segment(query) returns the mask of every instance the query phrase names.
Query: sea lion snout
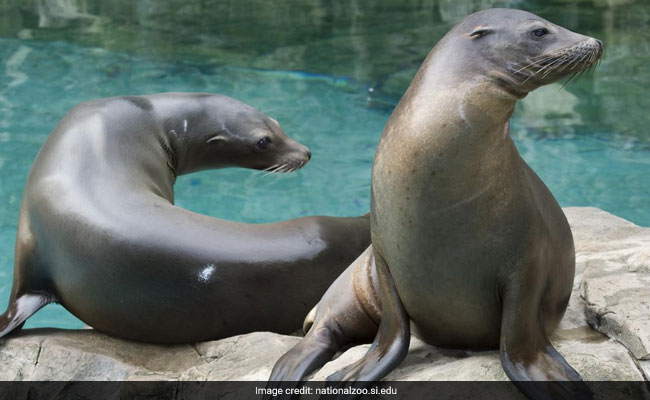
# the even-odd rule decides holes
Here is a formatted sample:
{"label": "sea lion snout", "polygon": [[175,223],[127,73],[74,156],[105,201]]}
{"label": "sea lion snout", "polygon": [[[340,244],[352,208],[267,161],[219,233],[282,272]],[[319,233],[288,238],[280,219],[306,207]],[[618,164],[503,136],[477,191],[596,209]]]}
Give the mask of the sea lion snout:
{"label": "sea lion snout", "polygon": [[277,163],[279,165],[273,172],[293,172],[304,167],[311,158],[311,151],[304,145],[287,137],[285,148],[280,151],[281,156]]}
{"label": "sea lion snout", "polygon": [[537,42],[523,47],[523,54],[519,54],[522,60],[508,65],[508,74],[518,82],[521,89],[529,92],[541,86],[553,83],[563,78],[577,75],[595,66],[603,53],[604,44],[601,40],[576,33],[549,23],[547,28],[532,29],[531,35],[541,35]]}
{"label": "sea lion snout", "polygon": [[576,75],[587,70],[595,65],[602,55],[603,51],[603,42],[597,39],[581,35],[578,36],[580,40],[573,44],[568,46],[562,47],[557,50],[543,53],[543,58],[533,61],[542,66],[532,72],[531,78],[540,85],[549,84],[567,76]]}
{"label": "sea lion snout", "polygon": [[269,135],[273,144],[263,155],[258,153],[253,165],[247,166],[250,168],[276,173],[284,173],[293,172],[304,167],[311,158],[311,151],[304,145],[290,138],[282,130],[277,130]]}

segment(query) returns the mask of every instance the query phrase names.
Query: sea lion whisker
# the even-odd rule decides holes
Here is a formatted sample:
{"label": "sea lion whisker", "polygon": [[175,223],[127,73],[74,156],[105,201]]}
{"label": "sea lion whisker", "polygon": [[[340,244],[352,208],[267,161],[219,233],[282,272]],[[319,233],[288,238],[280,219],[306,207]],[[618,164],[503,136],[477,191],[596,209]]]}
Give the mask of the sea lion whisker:
{"label": "sea lion whisker", "polygon": [[558,59],[557,61],[552,64],[542,76],[542,79],[546,78],[549,74],[557,70],[561,65],[565,63],[566,60],[564,59]]}
{"label": "sea lion whisker", "polygon": [[563,53],[559,54],[556,54],[548,56],[539,63],[544,63],[548,61],[545,65],[541,65],[541,67],[521,83],[524,84],[529,80],[533,78],[546,69],[552,68],[552,67],[567,58],[567,53]]}
{"label": "sea lion whisker", "polygon": [[578,71],[574,72],[573,72],[567,80],[567,81],[564,82],[562,86],[563,90],[572,80],[574,80],[578,74]]}
{"label": "sea lion whisker", "polygon": [[572,66],[574,61],[575,55],[571,55],[566,58],[565,62],[563,62],[563,67],[557,72],[562,72],[566,70],[567,68]]}
{"label": "sea lion whisker", "polygon": [[573,63],[573,56],[571,55],[566,55],[566,56],[562,58],[560,62],[555,66],[555,68],[558,72],[562,72],[563,71]]}
{"label": "sea lion whisker", "polygon": [[553,58],[557,57],[559,55],[556,53],[554,54],[543,54],[529,59],[532,60],[542,60],[546,59]]}
{"label": "sea lion whisker", "polygon": [[581,70],[578,74],[576,79],[580,79],[582,76],[583,75],[590,69],[588,68]]}
{"label": "sea lion whisker", "polygon": [[515,73],[520,71],[530,66],[535,65],[539,65],[545,61],[549,59],[553,58],[553,56],[545,56],[545,58],[537,60],[533,59],[529,59],[524,61],[518,64],[528,63],[519,70],[515,71]]}
{"label": "sea lion whisker", "polygon": [[563,55],[563,56],[557,59],[554,63],[550,64],[549,65],[550,68],[546,71],[542,77],[542,79],[546,78],[551,72],[556,71],[559,67],[567,62],[567,60],[571,60],[570,59],[567,55]]}
{"label": "sea lion whisker", "polygon": [[531,79],[535,77],[539,73],[541,69],[534,72],[529,76],[522,82],[522,85],[529,81]]}
{"label": "sea lion whisker", "polygon": [[556,59],[542,68],[537,71],[537,74],[541,73],[544,69],[548,69],[548,71],[542,76],[545,77],[549,74],[548,73],[552,72],[554,67],[558,65],[561,65],[566,56],[562,54],[562,56]]}
{"label": "sea lion whisker", "polygon": [[588,68],[591,68],[593,66],[595,59],[596,52],[592,50],[591,55],[589,59],[590,67]]}
{"label": "sea lion whisker", "polygon": [[585,52],[585,54],[581,57],[579,61],[576,62],[576,67],[583,63],[583,62],[588,56],[588,60],[591,60],[591,52]]}
{"label": "sea lion whisker", "polygon": [[539,70],[539,68],[537,71],[533,71],[533,73],[526,78],[522,83],[522,85],[526,83],[529,80],[533,78],[538,74]]}
{"label": "sea lion whisker", "polygon": [[262,176],[263,178],[274,173],[277,173],[279,169],[286,165],[287,164],[276,164],[275,168],[269,169],[266,174],[265,174]]}
{"label": "sea lion whisker", "polygon": [[288,166],[289,165],[285,163],[280,167],[272,172],[276,173],[284,173],[286,170]]}
{"label": "sea lion whisker", "polygon": [[568,85],[570,82],[580,77],[584,71],[584,70],[582,71],[577,71],[573,72],[573,73],[567,81],[564,86]]}
{"label": "sea lion whisker", "polygon": [[280,164],[277,164],[273,165],[264,169],[258,170],[254,173],[257,175],[262,175],[264,173],[269,171],[274,168],[278,166]]}
{"label": "sea lion whisker", "polygon": [[580,56],[584,54],[582,50],[576,49],[574,49],[565,65],[564,66],[560,71],[563,71],[567,69],[570,71],[574,70],[576,66],[576,62]]}
{"label": "sea lion whisker", "polygon": [[514,72],[514,74],[519,74],[524,70],[529,69],[533,67],[541,67],[542,65],[538,63],[534,62],[530,62]]}
{"label": "sea lion whisker", "polygon": [[553,56],[544,56],[546,57],[538,61],[532,61],[535,59],[529,59],[527,64],[522,67],[514,72],[516,74],[520,73],[525,69],[527,69],[534,66],[540,66],[540,67],[544,64],[540,64],[542,63],[555,57]]}
{"label": "sea lion whisker", "polygon": [[571,68],[568,70],[572,71],[576,70],[579,66],[582,60],[584,59],[585,55],[586,54],[581,53],[577,53],[573,58],[571,64]]}
{"label": "sea lion whisker", "polygon": [[590,64],[591,64],[590,68],[594,66],[595,64],[599,66],[600,60],[598,57],[598,49],[593,49],[591,53],[592,55],[590,60]]}

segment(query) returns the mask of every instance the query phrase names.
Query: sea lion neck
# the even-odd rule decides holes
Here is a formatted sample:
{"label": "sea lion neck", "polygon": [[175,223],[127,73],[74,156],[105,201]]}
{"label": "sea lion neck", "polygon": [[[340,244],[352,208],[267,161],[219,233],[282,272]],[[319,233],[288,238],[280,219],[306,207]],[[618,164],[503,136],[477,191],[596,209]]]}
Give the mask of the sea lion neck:
{"label": "sea lion neck", "polygon": [[[496,80],[494,70],[490,65],[475,65],[461,62],[463,54],[450,52],[445,49],[443,41],[429,54],[398,106],[402,109],[408,109],[411,118],[407,123],[419,125],[417,130],[411,132],[425,132],[438,137],[459,136],[485,139],[485,133],[495,132],[495,139],[503,140],[501,133],[514,111],[515,104],[519,97],[514,95]],[[452,114],[445,110],[456,110]]]}
{"label": "sea lion neck", "polygon": [[[156,113],[161,121],[161,125],[158,140],[166,156],[166,162],[170,171],[174,177],[194,172],[203,168],[196,163],[201,158],[195,156],[206,145],[203,130],[210,129],[215,132],[225,129],[224,120],[227,116],[221,115],[220,107],[212,107],[208,109],[204,103],[204,99],[208,95],[196,94],[162,93],[147,97],[151,102]],[[206,127],[206,120],[215,121],[214,126]],[[218,168],[218,165],[210,168]]]}

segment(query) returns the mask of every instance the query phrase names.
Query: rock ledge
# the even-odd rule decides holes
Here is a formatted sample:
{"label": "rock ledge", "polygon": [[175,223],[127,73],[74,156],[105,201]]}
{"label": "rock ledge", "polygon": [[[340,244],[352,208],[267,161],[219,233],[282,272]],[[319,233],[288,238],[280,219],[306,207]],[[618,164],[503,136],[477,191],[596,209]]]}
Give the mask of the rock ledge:
{"label": "rock ledge", "polygon": [[[576,278],[569,308],[553,340],[558,349],[587,381],[646,381],[645,393],[650,375],[650,228],[643,228],[596,208],[566,208],[565,212],[571,224],[576,244]],[[49,329],[27,330],[0,342],[0,381],[43,380],[139,381],[144,380],[204,381],[243,380],[263,381],[267,379],[276,360],[299,341],[298,337],[259,332],[216,341],[180,346],[161,346],[130,342],[109,337],[93,330],[72,331]],[[497,351],[475,352],[435,348],[413,339],[408,358],[386,378],[392,380],[413,380],[498,381],[507,379],[500,365]],[[311,379],[319,380],[357,359],[365,352],[368,346],[358,346],[350,349],[328,364]]]}

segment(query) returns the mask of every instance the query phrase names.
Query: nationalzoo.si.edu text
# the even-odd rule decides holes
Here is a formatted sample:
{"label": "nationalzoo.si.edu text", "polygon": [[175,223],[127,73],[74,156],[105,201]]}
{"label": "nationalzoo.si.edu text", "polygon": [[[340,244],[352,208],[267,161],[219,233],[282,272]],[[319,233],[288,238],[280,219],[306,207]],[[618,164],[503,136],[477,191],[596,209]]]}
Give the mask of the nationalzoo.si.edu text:
{"label": "nationalzoo.si.edu text", "polygon": [[397,395],[397,389],[390,386],[386,387],[380,387],[376,386],[371,388],[356,388],[351,386],[339,388],[326,386],[327,387],[317,387],[301,386],[303,387],[291,388],[264,388],[256,387],[255,390],[256,394],[269,395],[275,397],[281,395],[309,395],[313,394],[320,395]]}

